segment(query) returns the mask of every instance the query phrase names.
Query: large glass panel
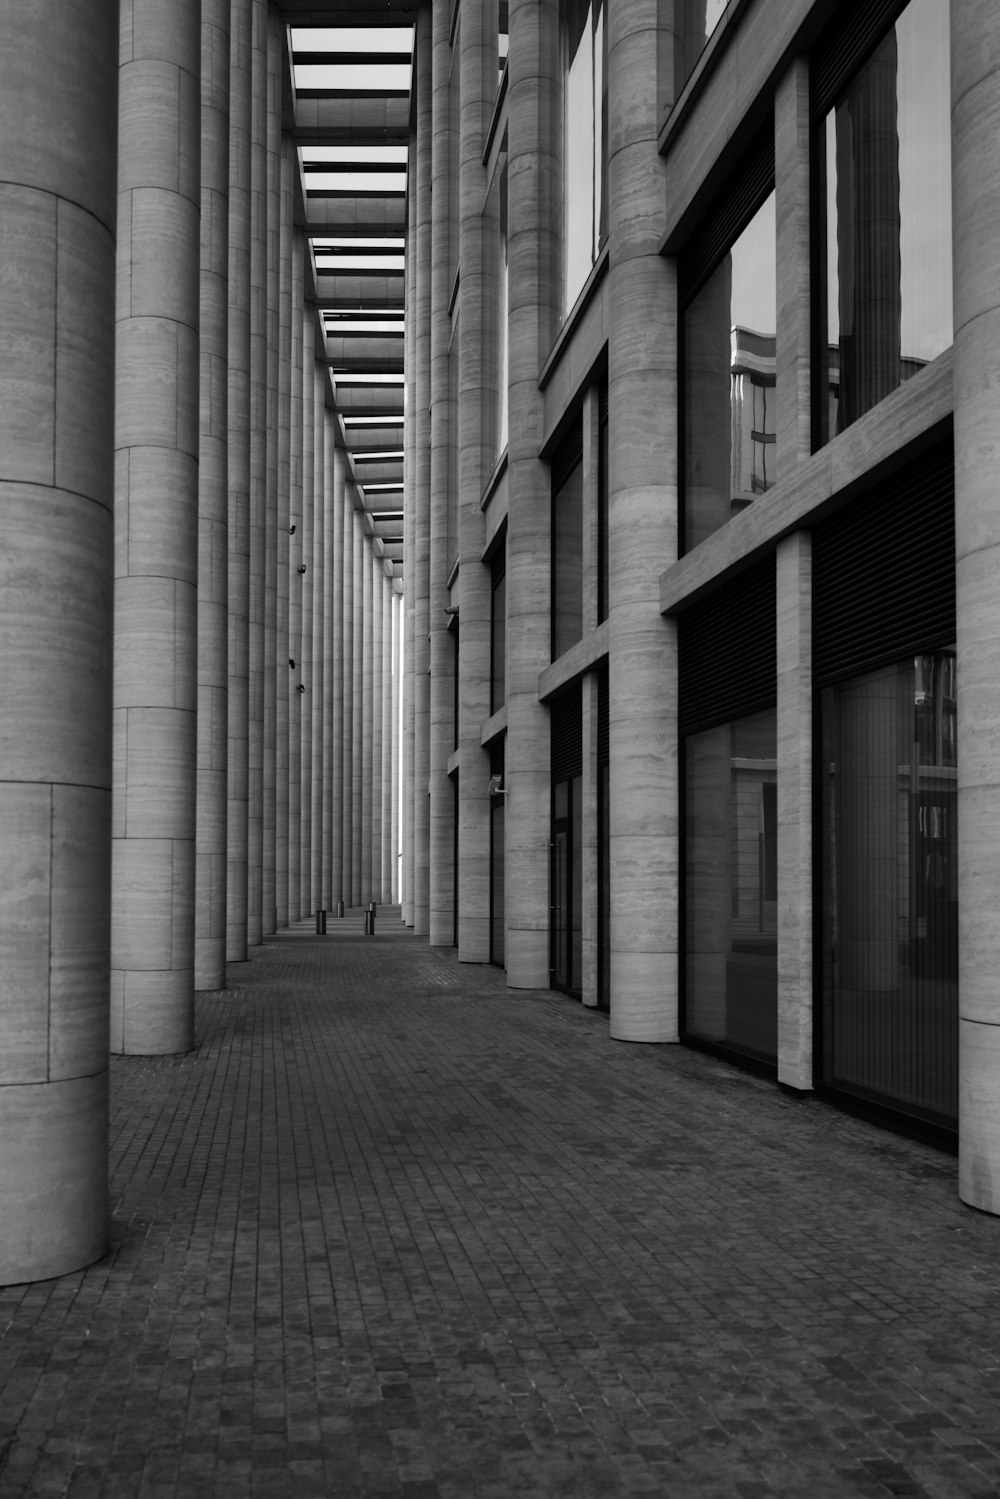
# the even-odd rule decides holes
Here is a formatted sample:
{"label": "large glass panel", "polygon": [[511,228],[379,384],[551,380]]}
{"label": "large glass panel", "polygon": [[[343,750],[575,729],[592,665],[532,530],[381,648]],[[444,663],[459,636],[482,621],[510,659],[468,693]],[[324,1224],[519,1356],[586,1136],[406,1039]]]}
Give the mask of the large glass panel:
{"label": "large glass panel", "polygon": [[685,309],[683,325],[684,357],[684,459],[685,549],[692,548],[775,483],[775,370],[776,270],[775,199],[773,191]]}
{"label": "large glass panel", "polygon": [[604,1009],[610,1008],[610,820],[609,765],[601,764],[598,773],[598,870],[599,892],[598,915],[598,1005]]}
{"label": "large glass panel", "polygon": [[939,0],[914,0],[827,114],[817,152],[819,210],[825,222],[819,235],[820,277],[817,389],[817,446],[843,430],[953,342],[952,312],[949,36],[948,6]]}
{"label": "large glass panel", "polygon": [[777,814],[776,711],[771,709],[688,737],[685,742],[686,788],[686,870],[685,1029],[690,1035],[730,1047],[771,1062],[777,1059]]}
{"label": "large glass panel", "polygon": [[674,9],[675,19],[674,60],[674,99],[678,98],[716,26],[726,9],[727,0],[676,0]]}
{"label": "large glass panel", "polygon": [[552,517],[552,654],[554,660],[583,636],[583,468],[581,457],[553,496]]}
{"label": "large glass panel", "polygon": [[552,794],[551,880],[551,969],[553,986],[579,996],[582,983],[582,809],[581,778],[577,776],[555,783]]}
{"label": "large glass panel", "polygon": [[[505,797],[501,789],[490,797],[490,962],[503,968],[505,961]],[[502,788],[505,768],[505,747],[502,739],[490,746],[490,776],[498,778],[498,788]]]}
{"label": "large glass panel", "polygon": [[609,579],[609,549],[608,538],[609,496],[609,446],[608,417],[606,411],[599,424],[598,493],[598,567],[597,618],[600,623],[608,617]]}
{"label": "large glass panel", "polygon": [[955,659],[950,652],[919,656],[825,690],[823,697],[823,992],[822,1073],[824,1081],[940,1122],[953,1123],[957,1112],[957,887]]}
{"label": "large glass panel", "polygon": [[484,320],[484,331],[487,341],[486,374],[494,383],[495,396],[492,411],[487,404],[485,419],[492,422],[491,438],[483,444],[495,463],[500,458],[508,443],[508,176],[507,138],[505,134],[487,197],[484,214],[484,235],[490,270],[495,288],[495,297],[488,299],[492,314]]}
{"label": "large glass panel", "polygon": [[606,39],[604,0],[560,0],[560,41],[563,90],[563,223],[564,313],[573,306],[607,238],[607,193],[606,189],[607,123]]}
{"label": "large glass panel", "polygon": [[493,562],[491,605],[491,679],[490,714],[497,712],[505,703],[505,659],[506,603],[505,559],[502,552],[500,557]]}

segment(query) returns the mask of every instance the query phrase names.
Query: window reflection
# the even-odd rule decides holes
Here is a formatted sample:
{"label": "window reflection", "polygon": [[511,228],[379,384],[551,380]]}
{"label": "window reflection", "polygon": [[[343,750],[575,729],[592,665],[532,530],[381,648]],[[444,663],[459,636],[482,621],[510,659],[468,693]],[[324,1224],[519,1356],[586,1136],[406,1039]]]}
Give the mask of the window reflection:
{"label": "window reflection", "polygon": [[775,312],[776,279],[775,200],[773,191],[684,311],[684,454],[685,548],[690,549],[773,485],[776,479],[775,442]]}
{"label": "window reflection", "polygon": [[951,651],[918,656],[826,689],[822,699],[823,745],[824,1016],[823,1073],[826,1082],[953,1124],[957,1108],[957,830],[955,659]]}
{"label": "window reflection", "polygon": [[675,10],[676,24],[674,59],[674,99],[678,97],[726,8],[727,0],[676,0]]}
{"label": "window reflection", "polygon": [[607,238],[606,170],[607,134],[606,34],[604,0],[560,0],[560,41],[563,90],[563,211],[564,313],[574,304]]}
{"label": "window reflection", "polygon": [[484,215],[484,234],[496,291],[492,304],[492,316],[487,319],[486,332],[488,340],[487,369],[492,371],[496,394],[493,413],[493,442],[487,445],[494,461],[499,459],[508,444],[508,340],[507,333],[508,311],[508,168],[507,138],[505,133],[487,199]]}
{"label": "window reflection", "polygon": [[949,31],[948,7],[939,0],[914,0],[848,85],[822,123],[816,156],[821,227],[817,245],[821,257],[818,347],[820,351],[817,387],[817,447],[845,428],[952,343]]}
{"label": "window reflection", "polygon": [[685,1029],[690,1034],[773,1062],[777,1046],[777,810],[776,710],[771,709],[689,736],[685,742],[686,788],[686,858]]}

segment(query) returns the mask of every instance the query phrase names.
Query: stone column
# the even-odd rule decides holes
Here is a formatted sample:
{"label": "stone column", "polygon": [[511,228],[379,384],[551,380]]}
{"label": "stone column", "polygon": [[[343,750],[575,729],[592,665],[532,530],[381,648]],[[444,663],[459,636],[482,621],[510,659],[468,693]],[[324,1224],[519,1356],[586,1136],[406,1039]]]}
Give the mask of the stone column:
{"label": "stone column", "polygon": [[343,821],[341,883],[340,897],[348,908],[353,903],[354,747],[354,532],[353,487],[345,484],[342,502],[341,607],[342,629],[343,701],[342,793]]}
{"label": "stone column", "polygon": [[262,939],[263,863],[263,776],[264,740],[266,487],[267,447],[266,393],[267,384],[267,0],[252,0],[251,192],[250,283],[250,557],[249,642],[247,946],[259,945]]}
{"label": "stone column", "polygon": [[230,0],[202,0],[201,131],[200,404],[198,556],[198,678],[194,988],[215,991],[226,986],[228,607],[228,275],[230,32]]}
{"label": "stone column", "polygon": [[433,86],[431,143],[430,404],[428,611],[430,675],[428,765],[429,908],[428,929],[430,945],[447,946],[454,942],[454,790],[446,768],[455,743],[454,704],[455,649],[448,629],[449,517],[450,449],[455,424],[450,396],[449,348],[451,331],[450,298],[450,217],[453,199],[457,202],[458,184],[451,185],[452,123],[450,101],[451,61],[449,0],[433,0],[432,19]]}
{"label": "stone column", "polygon": [[301,894],[301,830],[302,808],[301,784],[302,700],[305,694],[302,658],[303,535],[302,430],[302,319],[305,242],[301,231],[294,229],[292,249],[291,349],[290,384],[289,658],[295,662],[290,671],[289,716],[289,814],[288,893],[289,923],[297,922],[302,915]]}
{"label": "stone column", "polygon": [[485,539],[481,499],[495,456],[489,439],[494,426],[487,416],[495,410],[499,370],[487,357],[489,310],[498,302],[492,248],[484,242],[482,206],[487,192],[483,153],[495,97],[497,73],[497,39],[482,6],[469,6],[460,29],[460,92],[459,189],[461,296],[458,342],[459,356],[458,444],[459,454],[459,554],[460,662],[458,742],[460,751],[458,884],[460,894],[459,961],[488,963],[490,951],[490,763],[480,741],[482,725],[490,715],[491,575],[481,562]]}
{"label": "stone column", "polygon": [[329,912],[335,899],[333,873],[336,853],[339,887],[340,829],[334,825],[335,780],[340,768],[335,763],[339,726],[335,720],[335,654],[339,644],[339,590],[336,585],[336,563],[339,553],[339,538],[336,527],[339,516],[335,501],[338,475],[342,470],[342,456],[339,470],[336,458],[334,414],[323,407],[324,467],[323,509],[324,513],[324,589],[323,634],[325,643],[323,677],[323,755],[322,810],[323,845],[320,906]]}
{"label": "stone column", "polygon": [[402,862],[400,850],[400,767],[401,741],[400,737],[402,694],[400,651],[402,632],[402,595],[394,589],[391,596],[392,630],[392,751],[390,772],[391,776],[391,874],[392,904],[399,904],[401,898],[400,879]]}
{"label": "stone column", "polygon": [[123,0],[120,15],[118,234],[115,444],[115,531],[116,535],[111,1005],[113,1051],[132,1054],[181,1052],[193,1045],[194,887],[194,820],[196,775],[200,138],[200,0],[169,0],[159,7]]}
{"label": "stone column", "polygon": [[663,164],[656,145],[659,99],[671,96],[657,70],[662,41],[657,0],[621,0],[609,11],[609,402],[610,406],[609,591],[611,962],[611,1035],[622,1040],[665,1041],[677,1040],[679,851],[676,701],[676,629],[659,615],[658,576],[676,557],[676,295],[673,263],[658,255],[664,216]]}
{"label": "stone column", "polygon": [[413,508],[412,547],[407,559],[407,576],[413,599],[414,800],[413,805],[413,915],[415,935],[429,935],[430,827],[429,779],[430,769],[430,662],[429,637],[431,460],[430,445],[430,416],[432,235],[431,231],[432,97],[432,18],[430,8],[424,5],[417,12],[414,45],[414,85],[416,89],[416,139],[410,180],[415,180],[415,322],[411,352],[415,368],[415,405],[408,418],[415,428],[414,460],[409,498]]}
{"label": "stone column", "polygon": [[[311,801],[312,827],[311,910],[326,908],[322,893],[324,849],[323,795],[327,708],[325,650],[325,630],[327,606],[326,549],[325,409],[319,366],[314,360],[312,372],[313,418],[313,482],[312,647],[312,778]],[[318,345],[321,340],[314,322],[314,336]]]}
{"label": "stone column", "polygon": [[785,480],[811,453],[811,427],[810,188],[809,64],[806,58],[795,58],[778,84],[775,100],[775,154],[777,281],[776,356],[776,471]]}
{"label": "stone column", "polygon": [[292,320],[291,275],[293,219],[294,145],[290,134],[282,137],[280,172],[278,433],[277,498],[277,548],[276,743],[275,878],[276,924],[279,929],[288,925],[289,773],[289,729],[291,700],[296,679],[289,665],[293,650],[289,626],[290,501],[291,383],[291,328]]}
{"label": "stone column", "polygon": [[286,688],[284,677],[278,678],[278,662],[286,672],[284,653],[278,651],[278,505],[279,304],[281,184],[281,81],[282,33],[281,12],[272,4],[267,8],[266,145],[266,444],[265,493],[263,735],[262,840],[262,935],[271,935],[276,929],[277,690]]}
{"label": "stone column", "polygon": [[539,460],[545,414],[537,376],[558,328],[559,188],[561,170],[557,155],[558,8],[555,0],[513,0],[510,6],[509,99],[509,403],[506,663],[508,725],[505,778],[510,793],[506,805],[506,954],[508,986],[515,988],[549,987],[548,854],[550,817],[549,716],[537,697],[538,674],[550,659],[550,488],[548,467]]}
{"label": "stone column", "polygon": [[252,23],[250,0],[232,0],[230,45],[229,294],[228,363],[228,642],[227,869],[227,960],[244,961],[247,956],[247,889],[249,657],[250,315],[250,172]]}
{"label": "stone column", "polygon": [[352,512],[353,590],[352,696],[353,700],[352,729],[352,820],[351,905],[356,907],[362,903],[363,889],[362,854],[363,832],[363,768],[364,756],[363,711],[364,679],[363,664],[365,631],[363,562],[364,557],[362,512],[354,508]]}
{"label": "stone column", "polygon": [[380,905],[383,900],[381,878],[382,828],[382,669],[383,653],[382,630],[382,560],[375,556],[373,548],[370,564],[372,584],[371,617],[372,651],[372,709],[371,732],[372,755],[371,820],[371,899]]}
{"label": "stone column", "polygon": [[300,650],[301,662],[301,682],[305,689],[301,695],[300,783],[301,807],[300,838],[300,910],[303,917],[311,916],[314,910],[312,882],[313,716],[315,708],[313,670],[313,622],[315,567],[314,544],[315,494],[314,487],[315,471],[313,433],[315,411],[314,388],[315,323],[311,304],[300,309],[302,336],[301,392],[302,422],[300,438],[302,454],[302,610]]}
{"label": "stone column", "polygon": [[959,1193],[966,1202],[989,1212],[1000,1213],[1000,1012],[996,978],[1000,968],[1000,934],[996,916],[1000,887],[1000,746],[996,686],[1000,676],[1000,515],[995,484],[1000,453],[1000,409],[996,397],[1000,351],[1000,262],[993,251],[1000,240],[1000,162],[995,147],[995,124],[1000,108],[1000,15],[994,7],[971,0],[954,0],[951,10],[952,120],[957,604],[959,931],[960,1048],[959,1053]]}
{"label": "stone column", "polygon": [[382,728],[381,857],[381,902],[388,904],[394,903],[393,887],[392,786],[393,740],[393,626],[391,577],[383,567],[380,571],[380,579],[382,614]]}
{"label": "stone column", "polygon": [[0,186],[0,319],[6,335],[0,358],[0,509],[4,526],[0,560],[0,637],[4,726],[0,750],[0,840],[5,858],[0,898],[0,970],[3,974],[3,1044],[0,1053],[0,1285],[64,1275],[101,1257],[107,1245],[108,1020],[113,572],[115,216],[118,37],[117,8],[92,0],[67,9],[50,0],[11,15],[0,56],[0,115],[5,179]]}
{"label": "stone column", "polygon": [[362,648],[362,747],[361,804],[361,903],[366,906],[372,897],[372,801],[373,779],[373,659],[374,638],[372,601],[373,597],[372,557],[369,537],[363,530],[361,560],[363,633]]}
{"label": "stone column", "polygon": [[812,1088],[813,1025],[812,778],[813,746],[812,723],[812,643],[811,532],[798,532],[779,543],[776,562],[777,618],[778,1013],[778,1081],[801,1090]]}
{"label": "stone column", "polygon": [[332,776],[330,825],[331,831],[330,856],[330,909],[335,909],[338,901],[344,899],[343,872],[345,838],[344,767],[345,717],[344,683],[345,679],[344,628],[344,514],[346,458],[344,449],[335,444],[331,417],[330,467],[328,471],[331,475],[331,550],[330,569],[332,612],[330,643],[331,648]]}

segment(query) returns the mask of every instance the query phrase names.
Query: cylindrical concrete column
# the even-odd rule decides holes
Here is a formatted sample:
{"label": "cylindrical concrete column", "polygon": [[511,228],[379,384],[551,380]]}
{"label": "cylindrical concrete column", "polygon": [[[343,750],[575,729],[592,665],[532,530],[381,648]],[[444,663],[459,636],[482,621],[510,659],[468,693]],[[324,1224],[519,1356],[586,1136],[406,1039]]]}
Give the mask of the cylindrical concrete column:
{"label": "cylindrical concrete column", "polygon": [[412,543],[406,566],[413,603],[414,796],[413,825],[414,867],[413,914],[415,935],[429,934],[430,890],[430,652],[429,639],[431,470],[430,423],[432,236],[431,168],[432,160],[432,13],[427,6],[418,9],[414,41],[414,85],[416,89],[416,136],[410,182],[415,184],[416,259],[414,340],[411,355],[415,364],[415,405],[409,417],[415,429],[414,459],[410,497],[413,510]]}
{"label": "cylindrical concrete column", "polygon": [[[199,0],[169,0],[158,8],[125,0],[120,11],[118,218],[115,446],[115,527],[116,535],[111,1005],[113,1051],[132,1054],[180,1052],[193,1044],[194,893],[194,822],[196,778],[197,628],[198,383],[201,9]],[[162,259],[164,243],[170,245],[168,272]]]}
{"label": "cylindrical concrete column", "polygon": [[621,1040],[664,1041],[677,1040],[679,843],[676,744],[676,630],[659,615],[658,576],[676,557],[676,301],[673,264],[659,255],[666,201],[657,146],[661,7],[653,0],[621,0],[608,14],[610,297],[609,329],[610,479],[609,567],[611,1035]]}
{"label": "cylindrical concrete column", "polygon": [[288,925],[289,767],[289,712],[295,678],[289,663],[293,656],[289,624],[290,490],[290,444],[291,322],[292,318],[291,275],[295,149],[290,134],[282,137],[280,171],[278,426],[277,484],[277,553],[275,782],[276,786],[275,825],[275,882],[276,924],[279,929]]}
{"label": "cylindrical concrete column", "polygon": [[372,588],[371,618],[372,632],[372,732],[371,853],[371,899],[381,904],[383,900],[381,876],[382,854],[382,763],[383,741],[382,692],[383,642],[382,581],[383,577],[381,558],[374,556],[374,548],[371,560]]}
{"label": "cylindrical concrete column", "polygon": [[87,0],[69,10],[52,0],[17,12],[0,49],[0,117],[5,179],[0,187],[0,319],[6,335],[0,358],[0,677],[4,727],[0,749],[0,839],[4,860],[0,899],[0,970],[3,974],[4,1039],[0,1054],[0,1285],[55,1277],[101,1257],[107,1244],[108,1017],[113,557],[115,216],[118,35],[116,7]]}
{"label": "cylindrical concrete column", "polygon": [[364,766],[364,672],[363,668],[365,628],[364,607],[364,548],[362,511],[355,509],[352,514],[353,576],[353,604],[352,689],[353,703],[352,726],[352,863],[351,904],[356,907],[363,902],[363,788]]}
{"label": "cylindrical concrete column", "polygon": [[490,950],[490,849],[489,756],[481,746],[481,727],[490,713],[490,572],[481,562],[485,538],[481,500],[495,456],[491,441],[493,426],[487,416],[495,410],[500,373],[498,361],[490,361],[487,321],[497,302],[493,247],[485,243],[482,206],[487,192],[483,153],[495,96],[497,41],[493,28],[485,26],[485,9],[476,5],[463,14],[459,35],[460,63],[459,215],[462,292],[459,328],[459,393],[457,414],[459,461],[459,577],[460,660],[458,741],[460,750],[458,879],[460,911],[458,956],[462,962],[489,962]]}
{"label": "cylindrical concrete column", "polygon": [[382,903],[393,903],[392,778],[393,643],[392,596],[391,579],[384,569],[390,564],[384,564],[380,570],[380,581],[382,608],[382,779],[381,802],[381,877],[380,882]]}
{"label": "cylindrical concrete column", "polygon": [[229,317],[228,338],[228,560],[227,951],[228,961],[244,961],[247,956],[248,719],[249,712],[250,398],[250,165],[252,98],[252,28],[250,0],[231,0],[230,27]]}
{"label": "cylindrical concrete column", "polygon": [[558,320],[559,213],[554,195],[561,174],[553,125],[558,77],[558,7],[554,0],[514,0],[510,7],[509,97],[509,402],[506,662],[508,728],[504,776],[510,792],[506,809],[506,954],[508,985],[517,989],[549,986],[548,873],[550,798],[548,713],[538,700],[538,675],[550,658],[550,488],[548,467],[539,460],[545,411],[537,374],[550,348]]}
{"label": "cylindrical concrete column", "polygon": [[281,184],[281,84],[282,20],[277,5],[267,7],[266,66],[266,369],[266,451],[265,484],[263,742],[262,833],[262,935],[271,935],[276,929],[276,904],[277,693],[279,682],[283,695],[286,683],[277,673],[279,659],[284,670],[284,656],[278,649],[278,504],[279,307]]}
{"label": "cylindrical concrete column", "polygon": [[392,623],[392,699],[391,820],[392,902],[399,905],[401,898],[401,882],[402,860],[400,844],[400,796],[402,683],[401,664],[402,620],[402,595],[394,587],[391,597]]}
{"label": "cylindrical concrete column", "polygon": [[414,808],[414,586],[411,566],[415,533],[416,373],[416,276],[417,254],[416,240],[415,179],[411,178],[413,185],[407,197],[407,224],[405,270],[404,362],[407,389],[406,408],[409,415],[404,430],[404,491],[403,550],[407,571],[401,603],[401,743],[402,779],[400,812],[401,884],[401,920],[409,927],[413,926],[414,858],[413,818]]}
{"label": "cylindrical concrete column", "polygon": [[366,904],[372,899],[372,804],[373,770],[373,651],[374,641],[372,598],[373,592],[372,561],[370,539],[363,529],[361,560],[363,635],[362,640],[362,747],[361,806],[361,903]]}
{"label": "cylindrical concrete column", "polygon": [[325,410],[319,366],[314,360],[312,378],[313,412],[313,592],[312,627],[312,789],[311,793],[312,833],[311,908],[324,908],[322,893],[322,874],[324,851],[323,790],[325,747],[326,694],[325,639],[327,580],[325,570],[326,555]]}
{"label": "cylindrical concrete column", "polygon": [[959,1134],[959,1191],[964,1200],[986,1211],[1000,1212],[1000,1007],[995,976],[1000,969],[1000,935],[996,918],[1000,888],[1000,744],[996,688],[1000,675],[1000,513],[996,498],[997,465],[1000,460],[1000,409],[996,397],[1000,351],[1000,263],[993,251],[1000,236],[1000,160],[995,148],[995,124],[1000,108],[1000,13],[982,0],[953,0],[951,15],[952,123],[957,606],[960,1073]]}
{"label": "cylindrical concrete column", "polygon": [[312,307],[303,305],[300,312],[302,335],[301,395],[302,423],[299,438],[302,454],[302,605],[300,645],[302,693],[301,698],[300,777],[301,816],[300,825],[300,911],[306,917],[314,911],[312,855],[313,835],[312,817],[313,799],[313,714],[315,707],[313,669],[313,621],[315,568],[314,539],[315,505],[314,500],[315,458],[313,434],[315,413],[314,374],[315,326]]}
{"label": "cylindrical concrete column", "polygon": [[248,765],[248,859],[247,946],[259,945],[262,939],[263,863],[263,790],[265,646],[265,575],[267,490],[267,0],[252,0],[252,32],[250,308],[250,555]]}
{"label": "cylindrical concrete column", "polygon": [[343,824],[341,882],[340,897],[349,907],[353,902],[354,749],[354,537],[353,487],[345,484],[342,506],[341,604],[342,626],[343,704],[342,792]]}
{"label": "cylindrical concrete column", "polygon": [[228,610],[228,216],[229,182],[230,0],[202,0],[201,129],[200,418],[199,450],[196,864],[194,986],[200,990],[217,990],[226,985]]}
{"label": "cylindrical concrete column", "polygon": [[454,700],[455,653],[448,616],[450,445],[456,435],[450,388],[450,216],[460,185],[451,182],[452,142],[450,12],[449,0],[433,0],[432,19],[433,78],[431,172],[430,402],[428,613],[430,679],[429,683],[428,764],[429,911],[428,932],[430,945],[446,946],[454,943],[454,790],[446,769],[455,745]]}
{"label": "cylindrical concrete column", "polygon": [[323,573],[324,579],[322,625],[323,653],[322,689],[322,791],[320,824],[322,832],[319,906],[329,911],[333,904],[333,868],[334,846],[333,812],[334,794],[334,616],[337,591],[335,584],[335,517],[334,496],[336,481],[334,414],[325,407],[325,371],[320,368],[318,372],[319,407],[323,448],[323,475],[322,506],[324,519],[323,540]]}
{"label": "cylindrical concrete column", "polygon": [[329,471],[331,478],[330,533],[331,537],[330,570],[332,612],[330,643],[331,667],[331,797],[330,820],[330,908],[335,909],[337,902],[344,899],[343,870],[345,827],[344,820],[344,664],[344,514],[346,457],[343,449],[335,444],[332,414],[329,423],[330,440]]}
{"label": "cylindrical concrete column", "polygon": [[301,901],[301,830],[302,808],[301,785],[302,706],[306,686],[302,660],[303,537],[302,428],[302,318],[305,242],[300,230],[293,230],[291,273],[292,277],[290,360],[290,458],[289,633],[290,685],[289,698],[289,751],[288,918],[290,923],[298,921],[303,913]]}

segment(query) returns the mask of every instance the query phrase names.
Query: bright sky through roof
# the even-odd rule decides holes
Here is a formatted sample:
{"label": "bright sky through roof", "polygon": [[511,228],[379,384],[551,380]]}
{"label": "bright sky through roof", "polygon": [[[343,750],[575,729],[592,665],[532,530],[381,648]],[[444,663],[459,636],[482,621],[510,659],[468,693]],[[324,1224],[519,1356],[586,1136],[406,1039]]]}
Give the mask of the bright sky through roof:
{"label": "bright sky through roof", "polygon": [[412,52],[412,28],[369,27],[353,28],[292,27],[292,43],[293,53],[304,53],[312,51],[340,52]]}
{"label": "bright sky through roof", "polygon": [[323,89],[348,91],[363,90],[409,92],[410,86],[411,64],[307,64],[297,63],[294,70],[296,87],[306,89]]}
{"label": "bright sky through roof", "polygon": [[398,173],[372,173],[348,171],[327,172],[309,173],[305,178],[305,186],[308,193],[323,191],[376,192],[380,194],[404,193],[406,188],[406,171]]}
{"label": "bright sky through roof", "polygon": [[380,163],[405,165],[408,159],[408,150],[406,146],[306,146],[300,147],[302,161],[309,163],[357,163],[361,164]]}

